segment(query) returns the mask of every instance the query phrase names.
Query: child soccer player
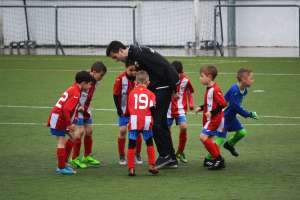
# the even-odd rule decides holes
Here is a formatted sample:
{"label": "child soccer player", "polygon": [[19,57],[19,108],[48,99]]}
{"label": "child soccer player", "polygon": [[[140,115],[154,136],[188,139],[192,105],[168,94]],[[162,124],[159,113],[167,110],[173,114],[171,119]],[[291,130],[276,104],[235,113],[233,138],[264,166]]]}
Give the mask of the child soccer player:
{"label": "child soccer player", "polygon": [[130,92],[128,100],[128,107],[130,118],[128,130],[129,130],[128,135],[129,142],[127,154],[129,176],[135,176],[135,162],[134,160],[136,144],[136,140],[139,134],[142,133],[147,146],[148,163],[149,167],[149,172],[157,175],[158,171],[155,167],[155,151],[153,143],[153,134],[152,130],[153,120],[151,113],[152,109],[152,113],[155,105],[155,95],[150,90],[146,89],[150,82],[148,73],[142,70],[137,72],[136,77],[136,87]]}
{"label": "child soccer player", "polygon": [[66,156],[67,158],[65,147],[65,134],[69,132],[71,135],[74,130],[74,124],[72,124],[73,118],[77,108],[82,89],[83,90],[89,89],[92,78],[88,72],[84,71],[81,71],[76,74],[75,79],[75,83],[65,91],[51,111],[50,115],[48,119],[48,127],[50,127],[50,131],[57,139],[57,156],[58,166],[56,172],[59,174],[63,174],[70,175],[76,173],[72,168],[66,166]]}
{"label": "child soccer player", "polygon": [[176,154],[177,159],[184,163],[187,163],[187,160],[185,156],[184,151],[187,139],[187,124],[186,115],[188,104],[189,102],[189,106],[190,110],[193,110],[194,106],[192,92],[193,94],[194,90],[190,81],[187,76],[183,73],[183,67],[181,62],[179,61],[174,61],[172,64],[178,72],[180,81],[178,85],[177,86],[177,94],[178,94],[177,98],[173,97],[171,102],[169,108],[167,115],[168,125],[170,129],[172,125],[175,118],[176,125],[179,125],[180,132],[179,137],[179,141],[178,148]]}
{"label": "child soccer player", "polygon": [[[115,80],[113,90],[113,95],[114,101],[119,119],[118,118],[119,126],[118,144],[119,160],[119,164],[122,165],[126,165],[127,163],[125,156],[125,147],[127,130],[127,126],[129,122],[128,106],[127,105],[128,95],[132,89],[133,89],[135,84],[134,81],[135,81],[136,69],[134,62],[128,60],[125,65],[126,68],[125,71],[118,75],[118,76]],[[140,157],[142,139],[140,134],[137,139],[136,164],[142,164],[143,162],[141,156]]]}
{"label": "child soccer player", "polygon": [[223,158],[221,155],[220,150],[216,143],[213,141],[213,137],[222,134],[224,126],[224,113],[222,110],[227,105],[222,93],[218,85],[214,81],[217,75],[217,68],[213,65],[209,65],[201,67],[200,72],[200,83],[207,87],[204,97],[204,104],[196,109],[196,113],[197,112],[203,111],[203,128],[200,135],[200,139],[209,153],[211,154],[213,159],[212,161],[212,165],[208,166],[208,169],[214,170],[216,169],[220,169],[225,167],[225,163]]}
{"label": "child soccer player", "polygon": [[[91,128],[92,123],[92,119],[90,107],[91,102],[97,85],[99,81],[103,78],[106,73],[107,69],[105,65],[101,62],[97,61],[91,67],[89,73],[92,77],[92,81],[91,86],[88,90],[83,90],[80,97],[77,117],[76,117],[74,121],[75,125],[74,138],[73,150],[71,163],[74,167],[81,168],[86,168],[88,165],[97,166],[101,163],[92,156],[92,126]],[[81,145],[81,140],[84,133],[84,155],[81,160],[79,157]],[[68,154],[71,150],[69,144],[73,142],[69,139],[67,142],[67,148]]]}
{"label": "child soccer player", "polygon": [[229,132],[235,132],[235,134],[228,140],[224,143],[224,148],[228,150],[234,157],[239,155],[234,146],[236,145],[238,141],[239,141],[246,136],[247,132],[239,121],[236,116],[238,114],[245,118],[258,119],[256,112],[249,112],[244,109],[241,105],[244,97],[248,94],[248,88],[253,84],[254,80],[252,71],[250,69],[242,68],[237,71],[237,77],[238,83],[233,84],[230,89],[226,92],[225,98],[228,103],[228,107],[225,110],[225,125],[224,129],[225,135]]}

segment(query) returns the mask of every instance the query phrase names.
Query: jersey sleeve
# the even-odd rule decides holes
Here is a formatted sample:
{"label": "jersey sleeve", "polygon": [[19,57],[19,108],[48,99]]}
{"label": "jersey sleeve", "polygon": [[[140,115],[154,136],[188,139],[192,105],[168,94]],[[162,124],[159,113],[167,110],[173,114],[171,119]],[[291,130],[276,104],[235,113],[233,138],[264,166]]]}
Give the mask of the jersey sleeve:
{"label": "jersey sleeve", "polygon": [[156,98],[154,94],[155,93],[150,93],[150,98],[149,107],[151,108],[156,106]]}
{"label": "jersey sleeve", "polygon": [[228,96],[229,97],[228,100],[229,106],[239,114],[245,118],[250,117],[250,112],[247,111],[242,107],[241,106],[238,100],[239,99],[235,97],[234,93],[237,93],[231,90]]}
{"label": "jersey sleeve", "polygon": [[214,95],[214,99],[219,106],[223,108],[225,108],[227,105],[227,103],[222,92],[218,89],[219,90],[216,90]]}
{"label": "jersey sleeve", "polygon": [[187,89],[190,93],[194,93],[194,89],[192,85],[190,80],[188,80]]}
{"label": "jersey sleeve", "polygon": [[120,77],[117,77],[114,83],[113,90],[113,94],[117,96],[121,95],[121,93],[122,81]]}

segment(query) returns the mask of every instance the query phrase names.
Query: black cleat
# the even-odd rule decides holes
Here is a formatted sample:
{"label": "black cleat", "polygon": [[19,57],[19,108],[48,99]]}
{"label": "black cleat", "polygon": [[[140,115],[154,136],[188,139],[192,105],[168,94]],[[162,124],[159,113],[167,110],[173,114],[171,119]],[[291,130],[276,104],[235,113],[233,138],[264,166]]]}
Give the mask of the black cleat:
{"label": "black cleat", "polygon": [[156,168],[159,169],[160,169],[172,162],[173,160],[170,155],[168,155],[164,157],[160,156],[158,158],[156,161]]}
{"label": "black cleat", "polygon": [[135,170],[136,169],[132,168],[128,170],[128,176],[132,176],[130,177],[135,176],[136,176],[135,171]]}
{"label": "black cleat", "polygon": [[213,164],[209,167],[207,168],[210,170],[218,170],[224,168],[225,168],[225,161],[223,157],[221,156],[219,156],[219,157],[214,160],[213,159]]}
{"label": "black cleat", "polygon": [[164,166],[163,169],[177,169],[178,167],[178,162],[176,158],[175,160],[173,159],[172,158],[171,162]]}
{"label": "black cleat", "polygon": [[213,160],[208,160],[210,159],[205,158],[203,164],[204,167],[209,167],[213,165]]}
{"label": "black cleat", "polygon": [[231,145],[227,142],[225,142],[223,146],[223,147],[229,151],[233,156],[238,157],[239,155],[237,151],[235,150],[234,146]]}

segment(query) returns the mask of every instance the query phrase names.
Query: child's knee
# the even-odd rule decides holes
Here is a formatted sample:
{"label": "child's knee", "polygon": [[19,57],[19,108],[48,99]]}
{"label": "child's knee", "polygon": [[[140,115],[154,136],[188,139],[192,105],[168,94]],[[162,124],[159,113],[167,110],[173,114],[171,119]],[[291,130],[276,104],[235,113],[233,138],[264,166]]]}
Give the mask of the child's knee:
{"label": "child's knee", "polygon": [[149,138],[145,141],[147,146],[152,146],[153,144],[153,140],[151,136],[150,138]]}
{"label": "child's knee", "polygon": [[208,136],[204,134],[200,134],[200,139],[203,143],[204,142],[208,139]]}
{"label": "child's knee", "polygon": [[238,131],[239,135],[243,136],[244,138],[247,134],[247,131],[244,129],[242,129]]}
{"label": "child's knee", "polygon": [[136,146],[136,140],[129,139],[128,146],[129,149],[134,149]]}

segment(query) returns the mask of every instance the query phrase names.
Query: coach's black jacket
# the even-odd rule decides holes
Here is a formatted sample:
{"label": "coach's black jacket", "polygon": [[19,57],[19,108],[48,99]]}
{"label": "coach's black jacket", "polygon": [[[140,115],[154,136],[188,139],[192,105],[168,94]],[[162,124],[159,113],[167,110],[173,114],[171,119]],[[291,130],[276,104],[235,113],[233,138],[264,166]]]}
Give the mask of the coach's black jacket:
{"label": "coach's black jacket", "polygon": [[153,91],[158,88],[163,87],[169,86],[175,93],[176,91],[176,86],[179,82],[179,76],[175,68],[162,56],[151,48],[132,45],[130,45],[129,48],[128,54],[128,58],[129,60],[137,62],[138,69],[147,71],[149,75],[150,81],[149,89]]}

